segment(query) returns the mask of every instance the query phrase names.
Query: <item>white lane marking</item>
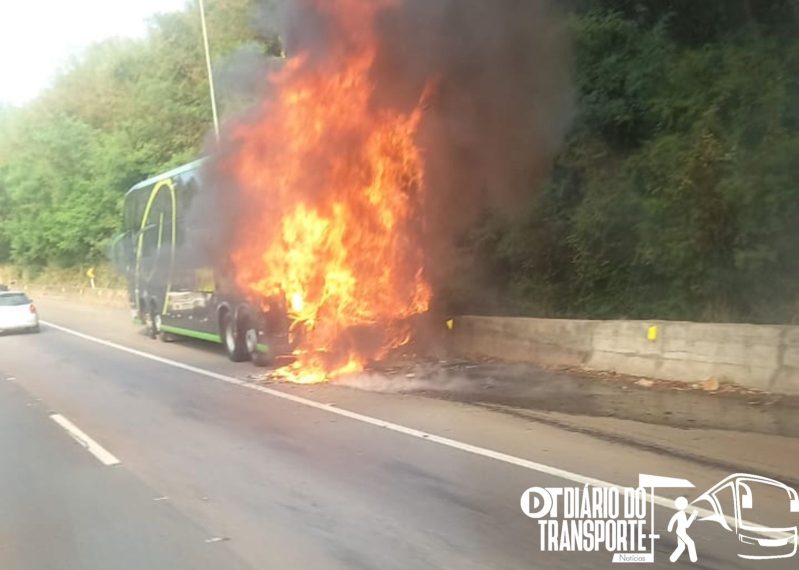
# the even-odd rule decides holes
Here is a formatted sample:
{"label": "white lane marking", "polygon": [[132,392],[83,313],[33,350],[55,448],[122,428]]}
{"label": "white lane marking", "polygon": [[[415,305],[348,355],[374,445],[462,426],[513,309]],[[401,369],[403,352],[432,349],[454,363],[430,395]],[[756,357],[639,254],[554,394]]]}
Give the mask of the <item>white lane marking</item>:
{"label": "white lane marking", "polygon": [[[623,489],[620,485],[529,460],[422,431],[337,407],[333,404],[323,403],[297,396],[288,393],[243,381],[233,377],[189,365],[124,346],[45,321],[40,321],[45,325],[90,342],[223,382],[252,390],[301,405],[330,413],[412,437],[436,443],[440,445],[541,473],[582,485]],[[654,504],[670,510],[677,510],[672,499],[654,495],[652,499]],[[712,510],[694,507],[701,518],[716,515]],[[751,528],[764,528],[764,525],[742,520],[736,522]],[[753,532],[762,536],[782,536],[783,533],[759,532]],[[734,517],[725,516],[726,520],[732,525],[736,524]]]}
{"label": "white lane marking", "polygon": [[97,459],[106,466],[113,466],[121,463],[114,455],[109,452],[62,415],[58,414],[51,414],[51,419],[60,426],[76,441],[88,451]]}

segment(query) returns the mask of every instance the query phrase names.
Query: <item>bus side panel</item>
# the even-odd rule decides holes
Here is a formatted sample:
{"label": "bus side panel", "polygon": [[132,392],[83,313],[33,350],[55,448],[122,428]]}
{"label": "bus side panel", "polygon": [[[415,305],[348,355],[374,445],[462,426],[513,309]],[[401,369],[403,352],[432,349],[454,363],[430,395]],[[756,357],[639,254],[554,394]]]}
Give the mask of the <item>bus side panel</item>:
{"label": "bus side panel", "polygon": [[180,268],[175,271],[168,297],[167,310],[162,320],[169,326],[182,329],[176,333],[191,336],[184,331],[190,331],[220,337],[218,312],[219,306],[213,286],[213,280],[210,286],[205,279],[206,269]]}

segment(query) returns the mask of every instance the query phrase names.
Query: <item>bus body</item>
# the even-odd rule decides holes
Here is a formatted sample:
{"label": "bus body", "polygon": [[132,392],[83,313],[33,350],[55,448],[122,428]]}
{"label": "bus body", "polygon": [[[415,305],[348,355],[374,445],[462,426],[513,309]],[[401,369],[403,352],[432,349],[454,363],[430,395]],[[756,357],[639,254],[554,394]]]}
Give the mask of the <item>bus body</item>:
{"label": "bus body", "polygon": [[189,337],[223,344],[231,361],[253,360],[257,365],[268,365],[277,358],[290,356],[291,348],[288,338],[289,322],[284,299],[252,300],[237,287],[225,262],[213,259],[213,255],[204,252],[199,237],[214,233],[208,221],[200,222],[190,216],[191,208],[203,190],[200,178],[202,169],[209,159],[202,159],[137,184],[125,195],[123,233],[114,240],[111,253],[113,263],[126,277],[130,304],[134,317],[145,325],[150,336],[166,341],[179,337]]}

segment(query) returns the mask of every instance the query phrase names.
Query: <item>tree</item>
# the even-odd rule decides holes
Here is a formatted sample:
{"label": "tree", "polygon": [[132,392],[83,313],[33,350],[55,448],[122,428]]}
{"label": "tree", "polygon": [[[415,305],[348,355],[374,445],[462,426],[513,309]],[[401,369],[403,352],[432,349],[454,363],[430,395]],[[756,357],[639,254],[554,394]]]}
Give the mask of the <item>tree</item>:
{"label": "tree", "polygon": [[589,0],[577,3],[572,21],[578,110],[572,131],[556,161],[550,181],[533,196],[531,213],[521,224],[491,221],[473,247],[485,267],[500,267],[508,279],[505,296],[512,311],[555,316],[663,318],[785,322],[799,321],[799,260],[794,252],[799,236],[799,191],[796,155],[799,130],[799,41],[785,30],[798,22],[789,2],[671,2]]}
{"label": "tree", "polygon": [[[72,265],[104,259],[109,241],[121,223],[121,203],[124,192],[137,181],[199,157],[211,123],[209,97],[199,18],[194,5],[182,11],[154,17],[145,39],[114,39],[92,46],[74,60],[49,91],[22,109],[0,109],[0,258],[26,265]],[[247,25],[258,3],[253,0],[219,0],[206,2],[216,62],[244,46],[266,54],[281,53],[277,36],[267,30]]]}

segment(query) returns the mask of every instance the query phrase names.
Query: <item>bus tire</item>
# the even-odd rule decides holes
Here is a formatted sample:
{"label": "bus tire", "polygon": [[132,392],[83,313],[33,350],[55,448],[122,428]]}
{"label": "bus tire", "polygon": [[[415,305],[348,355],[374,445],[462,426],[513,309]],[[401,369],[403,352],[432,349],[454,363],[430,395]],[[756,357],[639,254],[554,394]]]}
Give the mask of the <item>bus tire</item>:
{"label": "bus tire", "polygon": [[158,335],[159,331],[159,326],[157,321],[160,317],[158,313],[154,303],[150,305],[146,321],[147,335],[152,339],[156,339]]}
{"label": "bus tire", "polygon": [[[170,343],[175,342],[179,339],[176,335],[163,331],[162,327],[159,320],[158,331],[158,337],[161,342],[166,343]],[[160,316],[156,318],[160,318]]]}
{"label": "bus tire", "polygon": [[265,354],[260,352],[252,356],[252,361],[255,366],[261,368],[273,367],[275,362],[271,355]]}
{"label": "bus tire", "polygon": [[243,362],[249,359],[249,355],[246,348],[243,337],[237,324],[233,316],[230,312],[225,312],[221,319],[222,338],[226,353],[229,359],[234,362]]}
{"label": "bus tire", "polygon": [[259,340],[258,330],[252,319],[249,318],[245,320],[243,328],[245,345],[251,361],[256,367],[268,367],[272,365],[274,361],[270,353],[260,352],[258,348]]}

